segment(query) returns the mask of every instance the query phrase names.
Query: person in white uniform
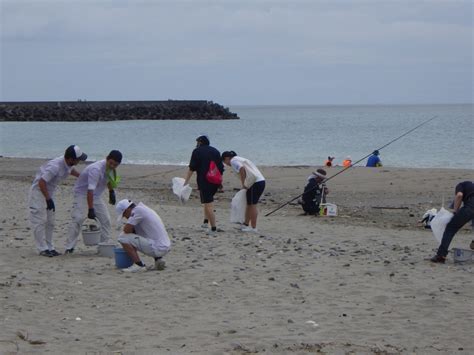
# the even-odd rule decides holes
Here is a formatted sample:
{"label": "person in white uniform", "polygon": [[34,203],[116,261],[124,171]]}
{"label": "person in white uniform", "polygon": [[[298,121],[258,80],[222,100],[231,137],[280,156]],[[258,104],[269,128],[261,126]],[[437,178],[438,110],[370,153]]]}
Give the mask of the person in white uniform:
{"label": "person in white uniform", "polygon": [[125,272],[137,272],[146,271],[146,266],[141,260],[137,252],[137,250],[155,259],[155,269],[162,270],[165,268],[165,263],[162,259],[170,250],[170,240],[164,224],[158,214],[153,210],[142,203],[135,204],[132,200],[124,199],[117,204],[116,209],[118,217],[117,221],[119,224],[122,218],[127,218],[127,222],[124,227],[122,233],[118,239],[124,249],[134,262],[132,266],[122,270]]}
{"label": "person in white uniform", "polygon": [[116,202],[114,187],[116,187],[117,179],[116,169],[120,164],[122,160],[122,153],[117,150],[112,150],[107,157],[88,166],[82,171],[76,182],[74,189],[74,199],[71,214],[72,220],[69,225],[68,236],[66,243],[66,254],[72,254],[77,243],[77,240],[83,223],[86,218],[93,219],[97,219],[100,223],[101,232],[100,239],[101,242],[106,242],[109,238],[111,226],[109,213],[106,205],[101,196],[107,187],[109,191],[109,203],[114,206]]}
{"label": "person in white uniform", "polygon": [[66,150],[64,155],[49,161],[41,166],[33,182],[30,190],[28,202],[29,210],[29,215],[37,249],[40,255],[50,257],[61,255],[55,249],[52,241],[55,222],[55,208],[54,197],[55,191],[59,183],[70,175],[78,177],[79,173],[73,167],[81,161],[85,161],[87,157],[77,145],[71,145]]}
{"label": "person in white uniform", "polygon": [[222,153],[222,159],[225,164],[232,167],[233,171],[238,175],[243,189],[246,189],[246,196],[247,202],[244,225],[241,231],[257,233],[257,222],[258,212],[257,205],[261,196],[265,189],[265,179],[263,175],[253,162],[245,158],[238,156],[236,152],[232,151],[226,151]]}

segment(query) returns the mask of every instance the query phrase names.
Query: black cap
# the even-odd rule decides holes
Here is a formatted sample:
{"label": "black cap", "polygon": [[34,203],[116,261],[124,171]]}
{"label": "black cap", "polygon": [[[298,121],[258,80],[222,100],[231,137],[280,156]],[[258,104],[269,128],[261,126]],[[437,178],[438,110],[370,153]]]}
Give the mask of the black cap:
{"label": "black cap", "polygon": [[202,144],[203,145],[210,145],[210,141],[208,137],[209,136],[203,135],[202,135],[198,137],[197,136],[196,141]]}
{"label": "black cap", "polygon": [[378,156],[380,154],[378,150],[376,150],[373,152],[373,156],[374,155]]}
{"label": "black cap", "polygon": [[81,161],[85,161],[87,158],[87,154],[83,153],[79,147],[80,146],[74,145],[70,145],[66,150],[64,156],[67,160],[69,158],[81,160]]}
{"label": "black cap", "polygon": [[122,160],[122,153],[120,151],[116,150],[112,150],[107,157],[107,161],[109,159],[113,159],[115,161],[120,164]]}

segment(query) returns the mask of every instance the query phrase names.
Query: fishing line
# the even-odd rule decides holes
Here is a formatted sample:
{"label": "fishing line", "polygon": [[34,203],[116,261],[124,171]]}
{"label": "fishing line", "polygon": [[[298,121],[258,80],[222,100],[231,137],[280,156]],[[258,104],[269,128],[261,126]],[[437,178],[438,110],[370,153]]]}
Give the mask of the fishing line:
{"label": "fishing line", "polygon": [[[375,150],[379,150],[379,151],[383,149],[414,131],[424,125],[430,122],[438,117],[437,114],[429,119],[419,124],[413,128],[401,135],[395,138],[389,142],[379,148],[374,150],[362,158],[358,160],[354,163],[346,167],[335,174],[329,177],[322,182],[325,183],[339,175],[343,173],[355,165],[371,156]],[[314,188],[295,197],[265,215],[267,217],[299,198],[304,194],[311,191],[317,187]]]}

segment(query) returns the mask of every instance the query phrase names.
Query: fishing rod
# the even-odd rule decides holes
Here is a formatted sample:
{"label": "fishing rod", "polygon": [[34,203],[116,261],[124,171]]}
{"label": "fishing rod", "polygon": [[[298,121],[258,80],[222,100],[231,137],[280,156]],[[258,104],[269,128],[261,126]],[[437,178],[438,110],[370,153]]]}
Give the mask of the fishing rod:
{"label": "fishing rod", "polygon": [[[437,114],[429,119],[421,123],[403,134],[392,140],[386,144],[376,150],[380,151],[388,146],[393,143],[407,135],[424,125],[432,121],[438,117]],[[335,174],[329,177],[323,181],[325,183],[339,175],[343,173],[355,165],[371,156],[375,150],[370,153],[357,161],[341,170]],[[267,217],[294,201],[302,196],[306,193],[314,190],[317,186],[312,189],[299,195],[283,204],[278,207],[265,215]]]}

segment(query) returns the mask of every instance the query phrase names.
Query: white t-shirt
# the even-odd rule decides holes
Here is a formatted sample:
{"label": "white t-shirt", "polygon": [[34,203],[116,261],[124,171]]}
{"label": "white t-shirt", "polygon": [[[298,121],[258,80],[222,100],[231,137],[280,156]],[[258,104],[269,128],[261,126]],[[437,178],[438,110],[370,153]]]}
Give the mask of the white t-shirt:
{"label": "white t-shirt", "polygon": [[144,204],[140,202],[132,211],[127,223],[133,225],[136,234],[150,240],[153,248],[158,250],[169,249],[170,247],[170,240],[162,220],[156,212]]}
{"label": "white t-shirt", "polygon": [[253,174],[256,178],[255,182],[265,181],[265,179],[263,175],[257,167],[256,167],[254,163],[247,159],[239,156],[236,156],[232,158],[230,162],[234,172],[238,174],[241,168],[243,167],[246,169],[246,173],[249,174]]}
{"label": "white t-shirt", "polygon": [[106,165],[106,160],[104,159],[96,162],[87,166],[81,173],[77,180],[75,185],[74,192],[76,194],[86,195],[88,190],[94,190],[94,196],[97,197],[101,195],[104,191],[107,186]]}
{"label": "white t-shirt", "polygon": [[64,158],[65,157],[58,157],[42,165],[38,171],[33,182],[32,187],[37,188],[40,179],[43,179],[46,183],[47,188],[50,195],[53,196],[55,190],[60,182],[70,175],[71,171],[73,167],[68,166]]}

